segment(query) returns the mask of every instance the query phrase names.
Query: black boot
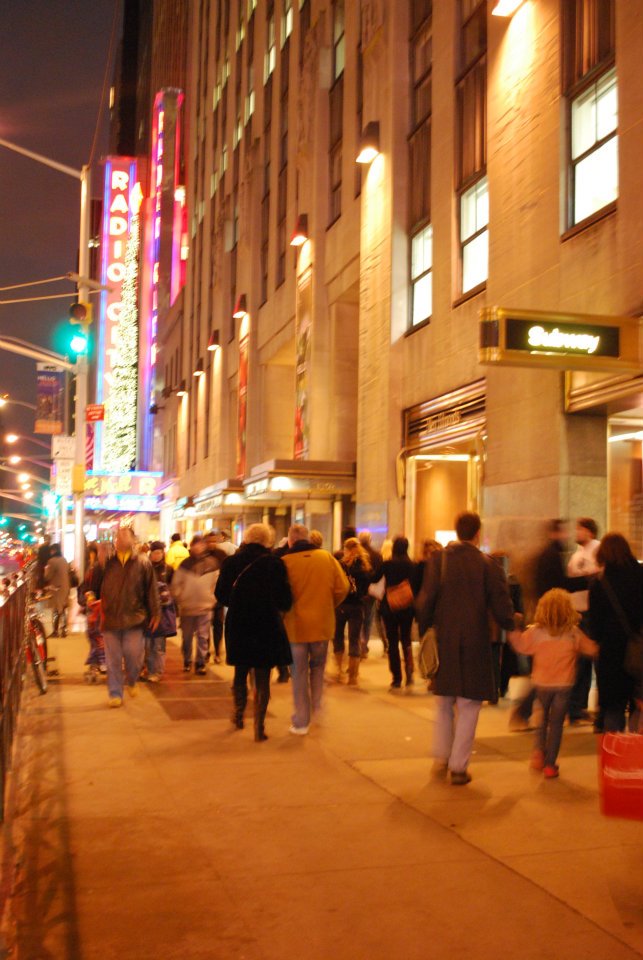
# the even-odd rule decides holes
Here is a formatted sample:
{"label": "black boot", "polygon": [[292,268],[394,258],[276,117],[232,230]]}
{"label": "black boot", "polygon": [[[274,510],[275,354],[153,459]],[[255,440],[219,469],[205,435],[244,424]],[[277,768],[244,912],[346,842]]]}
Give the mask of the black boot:
{"label": "black boot", "polygon": [[261,742],[268,739],[264,727],[265,717],[270,696],[269,677],[270,679],[270,670],[260,672],[257,668],[255,674],[254,722],[254,738],[256,742]]}
{"label": "black boot", "polygon": [[231,719],[234,726],[238,729],[244,729],[244,713],[247,702],[247,685],[244,677],[244,683],[239,685],[235,684],[232,689],[233,690],[234,706]]}
{"label": "black boot", "polygon": [[414,664],[412,648],[407,646],[404,651],[404,655],[406,679],[406,686],[411,686],[414,682]]}

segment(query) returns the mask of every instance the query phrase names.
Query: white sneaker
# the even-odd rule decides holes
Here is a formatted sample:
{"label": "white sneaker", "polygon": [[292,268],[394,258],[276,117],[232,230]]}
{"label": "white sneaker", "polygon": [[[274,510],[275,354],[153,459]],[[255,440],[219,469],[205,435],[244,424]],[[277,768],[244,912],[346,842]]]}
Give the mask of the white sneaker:
{"label": "white sneaker", "polygon": [[297,727],[292,724],[289,728],[289,732],[292,734],[302,736],[306,735],[309,731],[309,726],[301,727]]}

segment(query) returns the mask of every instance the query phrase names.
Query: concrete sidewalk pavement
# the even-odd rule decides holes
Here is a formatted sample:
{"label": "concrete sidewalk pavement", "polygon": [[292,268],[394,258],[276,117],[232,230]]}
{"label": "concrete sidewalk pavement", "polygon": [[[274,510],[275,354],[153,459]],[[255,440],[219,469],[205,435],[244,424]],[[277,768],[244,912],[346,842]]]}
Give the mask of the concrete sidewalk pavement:
{"label": "concrete sidewalk pavement", "polygon": [[177,645],[171,645],[166,678],[158,687],[146,686],[120,710],[107,710],[105,685],[88,685],[81,679],[86,639],[76,633],[57,646],[61,677],[42,698],[27,684],[18,734],[4,836],[5,956],[28,960],[159,960],[221,958],[240,960],[340,960],[358,958],[414,960],[462,955],[475,960],[511,955],[525,960],[570,956],[582,960],[628,960],[643,955],[643,857],[641,824],[602,818],[598,807],[595,739],[588,727],[566,729],[561,754],[561,779],[547,782],[527,768],[532,735],[507,733],[508,704],[482,710],[471,785],[461,789],[429,779],[433,703],[420,680],[409,694],[391,695],[386,662],[376,654],[362,665],[360,690],[329,683],[323,720],[305,737],[289,736],[290,686],[273,684],[265,744],[253,743],[250,707],[245,731],[231,730],[230,667],[209,668],[207,678],[183,675]]}

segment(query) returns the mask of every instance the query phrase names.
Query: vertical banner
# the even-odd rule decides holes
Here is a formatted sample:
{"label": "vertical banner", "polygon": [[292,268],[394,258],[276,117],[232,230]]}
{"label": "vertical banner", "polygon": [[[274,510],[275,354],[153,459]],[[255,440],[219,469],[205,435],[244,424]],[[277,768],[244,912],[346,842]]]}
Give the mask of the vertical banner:
{"label": "vertical banner", "polygon": [[309,458],[309,407],[308,402],[311,347],[312,278],[312,272],[309,268],[298,280],[297,292],[296,345],[296,384],[294,438],[294,459],[305,459]]}
{"label": "vertical banner", "polygon": [[237,457],[237,477],[244,478],[246,470],[247,420],[247,399],[250,325],[247,313],[241,321],[239,340],[238,403]]}
{"label": "vertical banner", "polygon": [[65,372],[54,365],[43,363],[36,363],[37,389],[37,399],[34,432],[38,434],[59,435],[64,432],[65,387]]}
{"label": "vertical banner", "polygon": [[94,466],[95,433],[95,424],[89,421],[86,425],[86,436],[85,459],[85,466],[86,470],[93,470]]}

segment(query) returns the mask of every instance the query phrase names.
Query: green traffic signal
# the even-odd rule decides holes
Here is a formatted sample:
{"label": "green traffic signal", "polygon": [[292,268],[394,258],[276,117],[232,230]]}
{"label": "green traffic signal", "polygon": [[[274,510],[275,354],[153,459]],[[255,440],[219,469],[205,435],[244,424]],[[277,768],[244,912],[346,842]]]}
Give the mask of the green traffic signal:
{"label": "green traffic signal", "polygon": [[88,339],[82,332],[75,332],[70,341],[70,348],[73,353],[77,355],[81,355],[86,353],[88,349]]}

